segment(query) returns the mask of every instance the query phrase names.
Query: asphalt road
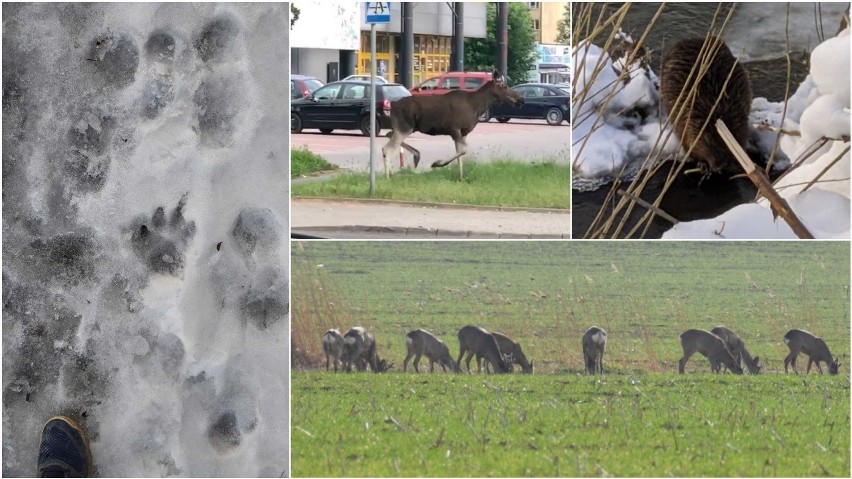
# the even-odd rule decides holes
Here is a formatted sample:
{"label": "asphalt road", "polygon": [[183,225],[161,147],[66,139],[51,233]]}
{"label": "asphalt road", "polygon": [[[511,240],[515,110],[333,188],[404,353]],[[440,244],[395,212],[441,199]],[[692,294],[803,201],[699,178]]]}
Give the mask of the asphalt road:
{"label": "asphalt road", "polygon": [[[467,137],[469,152],[466,158],[475,157],[477,162],[498,159],[511,159],[515,161],[530,162],[546,160],[555,160],[560,163],[569,164],[570,126],[564,122],[558,126],[550,126],[543,120],[511,120],[503,125],[492,119],[486,123],[480,123]],[[306,147],[337,166],[360,172],[369,171],[369,138],[362,136],[359,131],[336,130],[327,136],[316,130],[306,130],[301,133],[291,135],[292,148]],[[455,153],[454,143],[449,136],[432,136],[415,133],[405,141],[421,152],[421,162],[417,170],[427,171],[433,161],[451,158]],[[387,141],[384,129],[376,140],[376,173],[383,173],[381,148]],[[413,157],[407,153],[405,162],[408,167],[413,167]],[[391,163],[394,170],[399,169],[400,163],[398,158]]]}

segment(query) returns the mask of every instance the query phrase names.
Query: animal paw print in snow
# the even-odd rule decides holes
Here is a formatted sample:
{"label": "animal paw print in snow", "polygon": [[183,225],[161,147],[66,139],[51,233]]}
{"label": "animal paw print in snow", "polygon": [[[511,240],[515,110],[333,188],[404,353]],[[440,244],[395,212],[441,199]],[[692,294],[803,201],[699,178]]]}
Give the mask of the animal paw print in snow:
{"label": "animal paw print in snow", "polygon": [[183,215],[183,211],[187,200],[187,195],[184,195],[167,221],[164,207],[158,207],[149,222],[144,218],[137,219],[134,223],[134,228],[132,238],[133,247],[137,254],[147,265],[152,272],[165,274],[180,275],[185,261],[184,252],[195,231],[195,222],[187,222]]}

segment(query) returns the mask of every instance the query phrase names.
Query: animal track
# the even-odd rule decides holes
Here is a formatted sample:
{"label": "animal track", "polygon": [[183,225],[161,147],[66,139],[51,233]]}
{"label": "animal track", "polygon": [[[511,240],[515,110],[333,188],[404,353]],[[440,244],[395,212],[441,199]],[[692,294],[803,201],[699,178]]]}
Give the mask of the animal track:
{"label": "animal track", "polygon": [[195,47],[200,57],[205,63],[225,61],[234,47],[235,41],[240,29],[237,21],[231,14],[221,14],[209,22],[201,32],[195,41]]}
{"label": "animal track", "polygon": [[143,100],[144,104],[143,111],[144,116],[148,118],[154,118],[170,103],[174,100],[174,81],[172,76],[176,45],[174,37],[170,34],[161,30],[155,30],[149,37],[145,45],[146,58],[153,72],[152,77],[149,81],[145,91]]}
{"label": "animal track", "polygon": [[96,191],[101,189],[106,181],[111,162],[109,149],[116,123],[113,117],[103,113],[87,112],[73,125],[68,134],[71,147],[64,164],[65,170],[75,186],[83,191]]}
{"label": "animal track", "polygon": [[234,121],[240,111],[241,95],[238,85],[240,77],[233,75],[217,75],[201,83],[195,93],[194,98],[198,114],[198,127],[202,143],[216,147],[226,147],[232,143],[235,128]]}
{"label": "animal track", "polygon": [[283,235],[283,227],[271,209],[267,208],[245,208],[239,213],[236,224],[232,232],[234,238],[241,251],[247,258],[256,254],[269,254],[280,246]]}
{"label": "animal track", "polygon": [[120,87],[126,86],[133,82],[139,62],[139,49],[129,36],[121,33],[117,34],[108,31],[93,39],[90,48],[88,59],[108,82]]}
{"label": "animal track", "polygon": [[164,207],[158,207],[149,222],[143,217],[134,221],[132,240],[133,247],[137,254],[148,266],[152,272],[178,275],[182,271],[185,259],[184,252],[195,231],[195,223],[186,221],[183,215],[183,211],[188,197],[184,194],[167,223]]}

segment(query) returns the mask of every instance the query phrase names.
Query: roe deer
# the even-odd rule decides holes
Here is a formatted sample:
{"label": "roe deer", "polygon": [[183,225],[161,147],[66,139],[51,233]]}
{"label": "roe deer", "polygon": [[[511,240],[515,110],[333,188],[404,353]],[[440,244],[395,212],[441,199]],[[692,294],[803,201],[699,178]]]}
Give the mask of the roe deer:
{"label": "roe deer", "polygon": [[829,374],[836,375],[841,364],[838,359],[833,357],[823,339],[803,330],[794,329],[787,332],[783,338],[784,342],[789,348],[790,352],[784,361],[785,373],[788,373],[788,364],[792,364],[795,373],[798,374],[796,366],[796,361],[797,357],[800,352],[809,356],[809,359],[806,374],[810,370],[812,363],[816,363],[818,369],[821,375],[823,373],[819,362],[825,362],[828,366]]}
{"label": "roe deer", "polygon": [[434,372],[434,365],[437,361],[445,373],[449,367],[450,372],[454,372],[456,368],[455,363],[450,354],[448,346],[431,333],[423,329],[419,329],[409,332],[406,336],[406,342],[407,354],[404,360],[404,372],[406,372],[409,360],[414,356],[414,361],[413,363],[415,371],[419,373],[418,365],[422,355],[425,355],[429,361],[429,373]]}
{"label": "roe deer", "polygon": [[457,370],[461,372],[461,361],[463,356],[467,353],[466,360],[467,371],[470,372],[470,362],[474,355],[477,356],[478,372],[481,372],[481,358],[483,357],[492,364],[493,368],[496,373],[507,373],[509,369],[504,359],[497,342],[493,335],[483,328],[469,325],[459,330],[458,334],[458,338],[460,346],[460,353],[459,357],[456,361]]}
{"label": "roe deer", "polygon": [[744,341],[731,330],[723,326],[719,326],[711,330],[712,333],[718,336],[725,342],[728,349],[737,359],[741,366],[740,358],[744,362],[750,374],[759,374],[762,367],[759,363],[759,356],[752,357],[745,346]]}
{"label": "roe deer", "polygon": [[694,353],[698,352],[708,358],[713,372],[719,373],[721,368],[721,363],[736,374],[743,374],[743,370],[739,365],[731,352],[730,352],[722,339],[714,334],[704,330],[694,329],[690,329],[680,335],[679,340],[683,350],[683,356],[679,362],[679,373],[683,374],[685,365],[688,360]]}
{"label": "roe deer", "polygon": [[334,371],[338,372],[338,363],[340,362],[344,347],[344,339],[340,332],[336,329],[330,329],[322,335],[323,348],[326,359],[326,370],[329,371],[329,359],[332,358],[333,362]]}
{"label": "roe deer", "polygon": [[582,339],[582,345],[586,370],[588,374],[603,374],[603,360],[607,337],[606,331],[601,328],[593,326],[586,331]]}
{"label": "roe deer", "polygon": [[372,371],[379,372],[379,363],[376,348],[376,344],[373,335],[363,327],[353,327],[344,335],[344,342],[345,346],[342,356],[343,369],[347,372],[351,372],[353,362],[359,371],[364,371],[368,363]]}
{"label": "roe deer", "polygon": [[[528,361],[519,344],[501,333],[493,332],[492,334],[497,341],[498,345],[509,370],[508,372],[513,372],[513,364],[518,364],[522,369],[522,373],[530,375],[533,371],[533,363]],[[486,362],[486,371],[488,372],[489,364],[490,363]],[[477,359],[483,357],[479,353]]]}

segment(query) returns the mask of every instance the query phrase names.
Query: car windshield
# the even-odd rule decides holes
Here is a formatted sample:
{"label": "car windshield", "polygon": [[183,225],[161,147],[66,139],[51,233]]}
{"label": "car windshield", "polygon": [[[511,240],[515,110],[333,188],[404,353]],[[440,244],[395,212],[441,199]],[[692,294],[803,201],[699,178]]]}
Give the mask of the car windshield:
{"label": "car windshield", "polygon": [[558,87],[559,89],[560,90],[566,94],[566,95],[570,95],[570,91],[569,91],[568,87]]}
{"label": "car windshield", "polygon": [[324,85],[322,82],[316,79],[308,79],[303,81],[308,90],[312,93]]}
{"label": "car windshield", "polygon": [[395,100],[412,95],[404,86],[400,85],[387,85],[382,87],[382,92],[384,99],[389,100]]}

